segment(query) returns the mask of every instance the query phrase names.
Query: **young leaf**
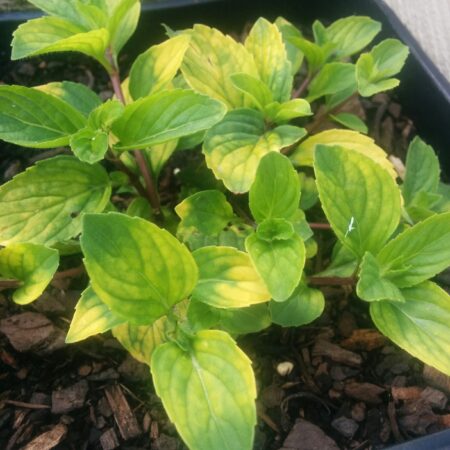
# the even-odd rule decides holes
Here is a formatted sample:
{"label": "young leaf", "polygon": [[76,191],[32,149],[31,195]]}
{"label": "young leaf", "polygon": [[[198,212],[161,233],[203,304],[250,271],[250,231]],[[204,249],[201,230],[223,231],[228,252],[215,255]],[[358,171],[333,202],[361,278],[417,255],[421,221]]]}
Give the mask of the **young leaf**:
{"label": "young leaf", "polygon": [[294,234],[288,237],[282,233],[274,236],[272,240],[267,240],[267,233],[263,234],[258,232],[249,236],[246,240],[246,248],[257,271],[265,283],[273,299],[280,302],[287,300],[292,294],[294,290],[300,282],[305,261],[305,247],[303,241],[298,235]]}
{"label": "young leaf", "polygon": [[156,180],[159,178],[161,171],[173,153],[177,150],[177,146],[179,141],[176,139],[157,145],[156,145],[144,150],[147,155],[151,168],[153,175]]}
{"label": "young leaf", "polygon": [[150,362],[153,351],[160,345],[166,341],[165,332],[166,317],[162,317],[150,325],[137,325],[126,322],[115,327],[112,331],[113,335],[134,358],[143,363],[150,365]]}
{"label": "young leaf", "polygon": [[300,182],[297,174],[288,158],[276,152],[270,152],[262,158],[257,170],[255,179],[249,191],[249,205],[254,218],[259,222],[268,218],[283,218],[287,220],[293,219],[299,207],[300,195]]}
{"label": "young leaf", "polygon": [[357,115],[349,113],[341,113],[334,115],[330,114],[330,118],[336,122],[350,129],[364,134],[368,134],[368,128],[364,121],[360,119]]}
{"label": "young leaf", "polygon": [[64,19],[57,17],[46,16],[40,18],[31,20],[19,26],[14,33],[14,37],[12,43],[12,60],[17,60],[22,58],[55,52],[74,51],[80,52],[94,58],[98,61],[110,72],[111,66],[106,57],[105,54],[109,41],[109,33],[107,29],[103,28],[85,32],[84,28]]}
{"label": "young leaf", "polygon": [[231,247],[217,247],[212,246],[200,248],[192,253],[199,269],[199,280],[192,294],[193,301],[199,301],[218,308],[239,308],[259,303],[266,302],[270,299],[270,295],[261,279],[253,267],[248,255]]}
{"label": "young leaf", "polygon": [[326,28],[326,38],[336,45],[336,58],[344,58],[350,56],[360,51],[366,47],[381,30],[381,23],[373,20],[371,18],[362,16],[350,16],[336,21]]}
{"label": "young leaf", "polygon": [[224,102],[230,108],[237,108],[246,106],[245,96],[240,90],[236,89],[230,79],[230,75],[240,72],[258,77],[258,72],[254,61],[252,57],[242,44],[237,43],[230,37],[224,35],[217,30],[203,25],[195,25],[190,34],[191,38],[190,45],[185,55],[181,69],[184,77],[193,90]]}
{"label": "young leaf", "polygon": [[28,243],[16,243],[0,250],[0,276],[6,278],[19,280],[21,284],[19,288],[15,290],[12,297],[15,303],[23,305],[32,302],[40,296],[51,280],[59,265],[59,256],[56,250],[40,245]]}
{"label": "young leaf", "polygon": [[158,45],[150,47],[147,51],[138,56],[131,68],[130,73],[129,90],[132,96],[135,100],[163,90],[169,86],[180,67],[185,53],[189,45],[190,39],[189,35],[182,34],[174,37]]}
{"label": "young leaf", "polygon": [[0,244],[5,245],[15,242],[30,242],[50,245],[54,243],[67,240],[77,235],[81,230],[81,216],[87,212],[102,212],[109,200],[111,192],[111,186],[109,178],[105,170],[100,165],[90,165],[79,161],[75,158],[70,156],[59,156],[54,158],[41,161],[17,176],[12,180],[0,187]]}
{"label": "young leaf", "polygon": [[68,81],[64,81],[62,82],[53,82],[36,87],[37,90],[53,95],[67,103],[80,112],[87,118],[91,112],[102,104],[102,101],[99,96],[85,85]]}
{"label": "young leaf", "polygon": [[389,242],[377,255],[377,259],[389,279],[399,287],[409,287],[422,282],[432,277],[446,268],[450,265],[450,213],[434,215],[408,229]]}
{"label": "young leaf", "polygon": [[112,131],[121,141],[114,147],[119,150],[141,149],[192,134],[209,128],[221,120],[225,113],[225,108],[223,104],[207,97],[190,91],[177,89],[169,91],[163,91],[141,99],[125,107],[124,113],[112,125]]}
{"label": "young leaf", "polygon": [[0,139],[25,147],[42,148],[50,148],[67,145],[71,134],[76,132],[85,126],[86,118],[69,104],[59,98],[36,89],[19,86],[6,86],[0,86]]}
{"label": "young leaf", "polygon": [[255,406],[256,388],[250,361],[226,332],[218,331],[200,331],[193,338],[187,351],[183,350],[174,342],[163,344],[154,351],[151,361],[151,369],[156,392],[161,399],[170,419],[175,425],[182,438],[189,448],[198,450],[227,449],[251,450],[253,446],[254,427],[256,423],[256,410]]}
{"label": "young leaf", "polygon": [[425,192],[433,194],[437,193],[440,175],[439,161],[431,146],[428,145],[417,136],[411,143],[408,149],[406,161],[406,171],[402,191],[406,206],[410,204],[419,192]]}
{"label": "young leaf", "polygon": [[395,181],[397,173],[388,159],[386,152],[377,145],[372,138],[351,130],[343,130],[333,129],[321,132],[302,141],[290,157],[291,161],[296,165],[301,166],[313,166],[315,148],[320,144],[334,146],[339,146],[356,151],[370,158],[388,171]]}
{"label": "young leaf", "polygon": [[399,85],[399,80],[395,78],[390,78],[400,72],[404,64],[409,53],[408,47],[402,44],[399,40],[393,39],[387,39],[371,49],[370,53],[365,53],[360,56],[356,64],[356,75],[359,93],[365,97],[371,96],[377,93],[394,88]]}
{"label": "young leaf", "polygon": [[328,267],[324,270],[317,274],[317,276],[326,277],[348,277],[352,276],[355,272],[358,266],[358,261],[354,254],[351,250],[344,246],[338,241],[335,245],[331,257],[331,261]]}
{"label": "young leaf", "polygon": [[88,121],[88,126],[93,129],[103,130],[105,131],[109,130],[111,126],[122,114],[124,110],[124,106],[120,101],[116,100],[108,100],[96,108],[89,114]]}
{"label": "young leaf", "polygon": [[151,206],[149,202],[146,198],[140,196],[133,199],[126,210],[126,214],[132,217],[139,217],[151,221],[153,213]]}
{"label": "young leaf", "polygon": [[302,38],[302,35],[299,29],[297,28],[291,23],[282,17],[278,17],[274,23],[278,28],[282,35],[283,42],[285,46],[287,54],[288,59],[291,63],[291,72],[294,76],[298,71],[302,64],[304,55],[299,49],[290,42],[290,38]]}
{"label": "young leaf", "polygon": [[272,317],[274,323],[284,327],[294,327],[305,325],[320,317],[324,309],[325,303],[323,293],[319,290],[310,288],[304,284],[302,282],[285,302],[280,302],[270,301],[269,306]]}
{"label": "young leaf", "polygon": [[105,154],[108,149],[108,135],[106,132],[99,130],[95,130],[88,127],[85,127],[70,137],[70,147],[79,160],[91,164],[93,164],[103,159]]}
{"label": "young leaf", "polygon": [[83,292],[75,308],[75,312],[71,322],[69,330],[65,340],[67,344],[80,341],[92,336],[105,332],[123,323],[124,319],[118,317],[113,314],[106,304],[101,301],[90,285]]}
{"label": "young leaf", "polygon": [[384,273],[377,260],[371,253],[367,252],[366,253],[363,258],[359,275],[359,280],[357,286],[357,293],[360,298],[369,302],[386,300],[404,302],[405,300],[399,288],[390,280],[384,277]]}
{"label": "young leaf", "polygon": [[253,26],[245,42],[245,47],[254,58],[259,75],[262,81],[268,86],[272,93],[274,101],[283,102],[289,100],[292,88],[293,78],[291,64],[287,58],[286,50],[282,39],[282,35],[275,24],[272,24],[263,18],[259,18]]}
{"label": "young leaf", "polygon": [[61,4],[60,0],[27,0],[38,8],[52,16],[58,16],[66,19],[70,21],[83,27],[86,25],[77,8],[74,0],[65,1],[64,8],[61,8]]}
{"label": "young leaf", "polygon": [[383,301],[371,303],[370,308],[371,317],[378,329],[396,344],[419,359],[445,373],[450,376],[450,355],[448,351],[450,344],[450,297],[446,292],[435,284],[430,282],[425,282],[415,286],[401,291],[406,301],[404,303]]}
{"label": "young leaf", "polygon": [[308,116],[312,115],[310,104],[306,100],[302,99],[293,99],[283,103],[273,102],[267,105],[264,112],[271,120],[277,124],[287,122],[295,118]]}
{"label": "young leaf", "polygon": [[355,66],[349,63],[343,63],[335,62],[326,64],[313,79],[309,86],[307,101],[310,102],[325,95],[334,94],[341,91],[345,91],[352,88],[356,89]]}
{"label": "young leaf", "polygon": [[190,294],[197,281],[197,267],[189,251],[168,232],[145,220],[116,213],[86,215],[83,222],[83,230],[80,243],[85,259],[86,269],[90,277],[93,288],[102,301],[118,316],[138,325],[150,324],[168,312],[170,308],[184,299]]}
{"label": "young leaf", "polygon": [[318,145],[315,151],[315,169],[317,186],[323,209],[334,231],[341,242],[348,247],[361,259],[366,251],[376,254],[392,234],[399,223],[401,212],[401,198],[399,189],[390,175],[379,165],[369,158],[357,152],[340,147],[334,147]]}
{"label": "young leaf", "polygon": [[212,169],[216,177],[222,180],[227,188],[233,192],[240,193],[248,191],[254,179],[258,165],[263,156],[272,151],[278,151],[287,146],[291,145],[303,137],[306,133],[305,129],[286,125],[278,127],[266,132],[263,115],[258,111],[247,109],[239,109],[227,113],[223,120],[208,130],[204,140],[203,149],[208,166]]}
{"label": "young leaf", "polygon": [[301,37],[292,36],[288,38],[289,42],[293,45],[303,53],[308,63],[308,74],[311,78],[325,63],[328,58],[332,53],[334,49],[335,45],[331,42],[321,46],[308,40]]}
{"label": "young leaf", "polygon": [[227,201],[223,193],[215,190],[208,190],[199,192],[187,198],[182,202],[176,206],[175,211],[182,220],[180,226],[186,232],[195,231],[208,235],[213,235],[217,234],[224,229],[228,223],[233,217],[233,210],[231,206]]}
{"label": "young leaf", "polygon": [[[116,57],[122,48],[132,35],[136,29],[140,14],[140,0],[119,0],[107,5],[106,9],[112,9],[107,26],[110,37],[111,48],[114,56]],[[111,8],[113,4],[114,9]]]}
{"label": "young leaf", "polygon": [[244,73],[237,73],[230,76],[230,80],[234,86],[248,96],[248,97],[259,110],[264,111],[265,106],[272,102],[273,102],[273,96],[271,91],[266,83],[255,77]]}

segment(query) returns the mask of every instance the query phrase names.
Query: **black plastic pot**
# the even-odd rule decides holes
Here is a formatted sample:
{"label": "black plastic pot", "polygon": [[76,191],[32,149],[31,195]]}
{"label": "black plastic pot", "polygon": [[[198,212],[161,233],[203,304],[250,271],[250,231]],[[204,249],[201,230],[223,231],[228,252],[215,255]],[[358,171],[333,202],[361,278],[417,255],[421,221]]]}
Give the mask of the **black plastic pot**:
{"label": "black plastic pot", "polygon": [[[150,44],[164,39],[164,31],[160,24],[164,23],[175,29],[189,27],[196,23],[204,23],[218,28],[225,32],[240,30],[248,22],[263,16],[269,19],[274,19],[281,15],[294,22],[300,22],[306,26],[311,24],[317,18],[327,22],[353,14],[368,15],[383,23],[382,37],[397,37],[410,47],[411,54],[400,76],[402,85],[395,91],[405,112],[415,123],[418,134],[436,150],[439,156],[445,177],[450,179],[450,84],[439,72],[408,31],[389,8],[380,0],[260,0],[256,2],[241,0],[162,0],[144,4],[142,17],[136,35],[124,51],[133,55],[145,50]],[[11,34],[20,22],[37,16],[37,12],[0,13],[0,69],[10,57],[10,48]],[[439,450],[450,449],[450,430],[441,432],[392,447],[392,450]]]}

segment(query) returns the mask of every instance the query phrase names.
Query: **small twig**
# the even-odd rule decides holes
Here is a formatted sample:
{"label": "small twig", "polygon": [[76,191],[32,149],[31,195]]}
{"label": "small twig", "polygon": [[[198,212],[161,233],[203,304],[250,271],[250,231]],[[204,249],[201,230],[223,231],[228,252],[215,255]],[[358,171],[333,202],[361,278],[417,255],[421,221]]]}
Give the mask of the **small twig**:
{"label": "small twig", "polygon": [[10,280],[0,280],[0,289],[15,289],[21,286],[23,284],[18,280],[12,279]]}
{"label": "small twig", "polygon": [[387,409],[387,413],[392,431],[392,432],[397,443],[404,442],[404,439],[399,430],[396,418],[395,404],[394,401],[389,401]]}
{"label": "small twig", "polygon": [[280,434],[281,434],[281,431],[275,422],[263,411],[262,412],[262,408],[258,407],[257,410],[257,414],[260,419],[264,421],[266,425],[270,427],[275,433]]}
{"label": "small twig", "polygon": [[314,230],[314,229],[321,230],[330,230],[331,228],[330,224],[328,223],[316,223],[312,222],[314,223],[308,223],[309,227]]}
{"label": "small twig", "polygon": [[48,405],[39,404],[29,403],[19,401],[11,400],[5,400],[5,403],[10,405],[28,409],[40,410],[41,409],[50,409],[50,406]]}
{"label": "small twig", "polygon": [[355,285],[356,281],[355,277],[323,277],[313,276],[308,278],[308,284],[315,286],[338,286]]}
{"label": "small twig", "polygon": [[80,266],[62,271],[58,272],[56,272],[53,278],[55,280],[65,278],[74,278],[84,273],[85,271],[84,265],[80,265]]}

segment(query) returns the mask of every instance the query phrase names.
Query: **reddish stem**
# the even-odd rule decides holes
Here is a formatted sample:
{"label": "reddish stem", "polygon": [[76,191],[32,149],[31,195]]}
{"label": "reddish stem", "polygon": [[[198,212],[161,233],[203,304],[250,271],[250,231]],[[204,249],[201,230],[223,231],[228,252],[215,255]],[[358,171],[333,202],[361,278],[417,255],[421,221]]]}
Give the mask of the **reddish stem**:
{"label": "reddish stem", "polygon": [[311,229],[324,230],[330,230],[331,228],[330,224],[328,223],[314,223],[314,222],[308,224]]}
{"label": "reddish stem", "polygon": [[298,98],[302,95],[309,85],[310,82],[312,77],[311,76],[307,76],[296,90],[293,91],[291,98],[293,99]]}

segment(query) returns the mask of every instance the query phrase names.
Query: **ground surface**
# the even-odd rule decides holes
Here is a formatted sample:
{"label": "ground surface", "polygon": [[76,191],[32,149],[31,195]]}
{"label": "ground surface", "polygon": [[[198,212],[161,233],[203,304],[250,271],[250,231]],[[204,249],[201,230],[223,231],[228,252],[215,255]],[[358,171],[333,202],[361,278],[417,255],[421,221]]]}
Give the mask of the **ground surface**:
{"label": "ground surface", "polygon": [[[450,427],[449,381],[388,342],[373,329],[365,303],[353,299],[347,288],[326,288],[327,305],[323,318],[301,329],[271,328],[261,333],[240,339],[239,343],[253,361],[259,389],[258,406],[259,415],[255,446],[256,450],[301,449],[376,449]],[[183,448],[154,393],[147,367],[132,360],[108,333],[74,345],[65,345],[63,341],[76,302],[86,282],[85,275],[71,280],[58,280],[40,300],[26,307],[18,307],[11,302],[8,291],[0,292],[0,448],[8,450],[83,449],[148,449],[171,450]],[[87,59],[61,59],[56,57],[9,64],[4,82],[36,86],[49,80],[70,79],[95,87],[106,98],[111,95],[111,89],[101,71]],[[372,136],[386,149],[402,157],[414,130],[413,124],[401,114],[401,106],[382,94],[371,103],[354,103],[348,108],[367,118]],[[19,149],[1,143],[0,179],[6,181],[42,156],[42,152]],[[167,199],[176,194],[177,187],[168,185]],[[325,230],[316,235],[319,240],[329,239],[329,231]],[[65,260],[66,267],[73,267],[76,262]],[[66,151],[58,148],[49,154]]]}

